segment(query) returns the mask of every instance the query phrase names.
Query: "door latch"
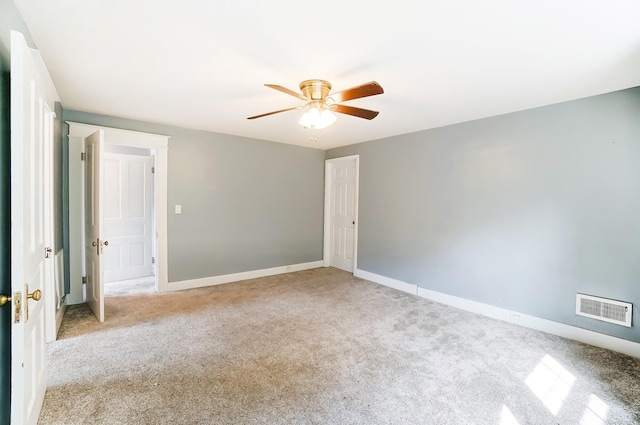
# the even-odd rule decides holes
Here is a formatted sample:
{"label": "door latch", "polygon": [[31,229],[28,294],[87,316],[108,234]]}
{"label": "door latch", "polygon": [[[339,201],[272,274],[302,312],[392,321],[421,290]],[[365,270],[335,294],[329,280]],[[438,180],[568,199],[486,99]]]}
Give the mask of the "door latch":
{"label": "door latch", "polygon": [[97,251],[97,255],[102,255],[103,253],[103,247],[109,245],[109,242],[107,241],[100,241],[100,239],[98,237],[95,242],[94,240],[92,243],[93,248],[94,247],[96,247]]}
{"label": "door latch", "polygon": [[[28,283],[24,283],[24,292],[26,296],[26,299],[24,309],[24,322],[26,323],[29,319],[29,306],[28,302],[30,298],[37,302],[42,298],[42,293],[39,289],[30,294],[29,291],[29,287]],[[18,310],[16,307],[16,311]]]}
{"label": "door latch", "polygon": [[12,299],[14,304],[14,323],[20,323],[20,319],[22,311],[22,306],[21,291],[20,293],[19,291],[14,293],[14,295]]}
{"label": "door latch", "polygon": [[52,248],[50,247],[45,247],[45,258],[50,258],[52,252]]}

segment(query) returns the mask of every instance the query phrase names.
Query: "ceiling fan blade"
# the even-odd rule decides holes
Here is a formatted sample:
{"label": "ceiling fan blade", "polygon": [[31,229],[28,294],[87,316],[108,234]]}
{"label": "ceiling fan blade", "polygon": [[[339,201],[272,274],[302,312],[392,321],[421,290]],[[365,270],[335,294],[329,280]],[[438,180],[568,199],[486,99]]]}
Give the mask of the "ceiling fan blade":
{"label": "ceiling fan blade", "polygon": [[380,112],[376,111],[354,107],[342,105],[335,105],[335,112],[354,116],[370,120],[376,117]]}
{"label": "ceiling fan blade", "polygon": [[299,109],[302,108],[299,106],[297,107],[293,107],[279,110],[266,113],[250,117],[246,118],[249,119],[249,120],[258,118],[275,114],[288,111]]}
{"label": "ceiling fan blade", "polygon": [[376,81],[372,81],[367,83],[344,90],[330,95],[331,99],[332,97],[336,103],[338,103],[346,101],[380,94],[384,93],[382,88]]}
{"label": "ceiling fan blade", "polygon": [[303,95],[302,94],[289,89],[282,86],[270,84],[266,84],[264,85],[271,88],[282,92],[298,98],[302,100],[308,100],[308,98]]}

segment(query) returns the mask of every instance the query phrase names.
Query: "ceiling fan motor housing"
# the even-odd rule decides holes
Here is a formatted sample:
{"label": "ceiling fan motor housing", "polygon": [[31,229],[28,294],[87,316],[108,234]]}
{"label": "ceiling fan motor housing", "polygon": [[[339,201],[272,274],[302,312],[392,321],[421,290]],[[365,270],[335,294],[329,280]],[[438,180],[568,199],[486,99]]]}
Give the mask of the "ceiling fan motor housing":
{"label": "ceiling fan motor housing", "polygon": [[310,100],[320,100],[324,101],[328,96],[332,86],[328,81],[316,79],[306,80],[300,83],[300,89],[305,97],[306,97]]}

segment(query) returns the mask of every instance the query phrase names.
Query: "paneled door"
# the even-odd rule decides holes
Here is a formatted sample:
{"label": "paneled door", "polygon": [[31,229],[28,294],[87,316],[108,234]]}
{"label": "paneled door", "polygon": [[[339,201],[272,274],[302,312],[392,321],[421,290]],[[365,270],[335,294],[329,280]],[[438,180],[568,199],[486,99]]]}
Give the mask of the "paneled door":
{"label": "paneled door", "polygon": [[102,160],[104,149],[104,137],[103,130],[99,130],[85,138],[85,245],[86,273],[86,301],[100,323],[105,320],[104,311],[104,284],[103,279],[104,267],[103,263],[104,251],[108,247],[109,241],[103,240],[102,217],[102,193],[103,179]]}
{"label": "paneled door", "polygon": [[152,253],[153,207],[154,202],[153,167],[153,157],[105,152],[103,164],[104,168],[104,182],[103,227],[105,238],[109,240],[109,249],[105,250],[104,273],[105,283],[153,275]]}
{"label": "paneled door", "polygon": [[48,156],[45,151],[53,140],[52,127],[54,104],[59,98],[38,52],[28,47],[22,34],[12,31],[11,36],[11,271],[11,294],[2,300],[11,302],[11,319],[13,323],[11,333],[11,424],[37,424],[46,388],[46,316],[44,300],[40,301],[41,297],[51,297],[45,290],[53,276],[49,274],[50,267],[46,267],[48,252],[46,246],[52,242],[53,223],[46,212],[50,207],[47,203],[44,162]]}
{"label": "paneled door", "polygon": [[325,230],[328,234],[328,239],[325,235],[325,258],[329,257],[328,265],[350,272],[354,271],[356,259],[357,224],[358,178],[358,167],[359,159],[357,155],[349,157],[326,160],[326,183]]}

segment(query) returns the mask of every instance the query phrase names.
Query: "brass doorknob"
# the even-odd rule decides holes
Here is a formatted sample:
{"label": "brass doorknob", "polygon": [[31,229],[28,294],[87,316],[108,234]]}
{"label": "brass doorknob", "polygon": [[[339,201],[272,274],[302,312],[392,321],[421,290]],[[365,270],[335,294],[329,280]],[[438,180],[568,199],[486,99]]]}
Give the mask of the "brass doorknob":
{"label": "brass doorknob", "polygon": [[27,298],[29,299],[33,299],[35,301],[39,301],[41,298],[41,290],[38,289],[31,294],[27,294]]}
{"label": "brass doorknob", "polygon": [[104,241],[104,245],[107,246],[109,245],[109,242],[108,241]]}
{"label": "brass doorknob", "polygon": [[95,241],[93,241],[92,244],[93,247],[96,247],[97,246],[97,242]]}
{"label": "brass doorknob", "polygon": [[2,294],[1,296],[0,294],[0,306],[2,306],[6,304],[10,301],[11,301],[11,297],[10,297],[6,295]]}

